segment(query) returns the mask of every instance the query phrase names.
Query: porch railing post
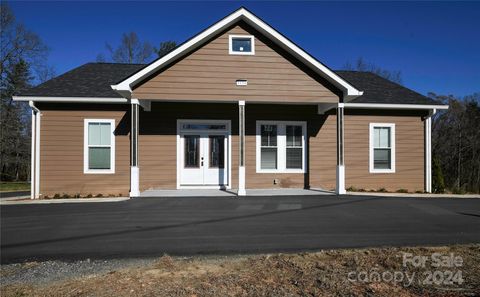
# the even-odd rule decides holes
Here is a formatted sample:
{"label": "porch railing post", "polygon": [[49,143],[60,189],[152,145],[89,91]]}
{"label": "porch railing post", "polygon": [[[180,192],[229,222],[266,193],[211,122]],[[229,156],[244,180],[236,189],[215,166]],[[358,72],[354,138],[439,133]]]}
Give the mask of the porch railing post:
{"label": "porch railing post", "polygon": [[138,145],[139,123],[139,107],[140,105],[138,100],[132,98],[131,103],[131,178],[130,197],[136,197],[140,196],[139,185],[139,178],[138,155]]}
{"label": "porch railing post", "polygon": [[345,185],[345,176],[344,153],[344,104],[339,102],[337,109],[337,159],[336,182],[336,194],[346,194]]}
{"label": "porch railing post", "polygon": [[239,109],[239,173],[238,177],[239,181],[238,186],[238,196],[246,196],[245,183],[245,101],[238,101]]}

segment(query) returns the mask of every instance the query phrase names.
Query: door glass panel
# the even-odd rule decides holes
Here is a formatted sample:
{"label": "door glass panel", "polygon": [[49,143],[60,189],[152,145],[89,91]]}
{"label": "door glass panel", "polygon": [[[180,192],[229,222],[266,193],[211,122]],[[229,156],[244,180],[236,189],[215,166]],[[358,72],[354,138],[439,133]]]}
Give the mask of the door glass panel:
{"label": "door glass panel", "polygon": [[224,144],[225,137],[224,135],[214,136],[210,135],[209,138],[209,161],[210,159],[209,166],[211,168],[218,168],[223,169],[224,167],[225,152],[224,149],[225,145]]}
{"label": "door glass panel", "polygon": [[183,137],[185,142],[184,148],[185,152],[185,158],[184,164],[185,162],[185,168],[195,168],[199,167],[199,152],[200,136],[196,135],[187,135]]}

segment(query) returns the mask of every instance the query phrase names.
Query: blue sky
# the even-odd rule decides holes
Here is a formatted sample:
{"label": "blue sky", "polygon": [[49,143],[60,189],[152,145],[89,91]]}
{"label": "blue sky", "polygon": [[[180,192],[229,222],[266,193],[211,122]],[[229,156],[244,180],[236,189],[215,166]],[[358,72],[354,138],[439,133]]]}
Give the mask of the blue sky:
{"label": "blue sky", "polygon": [[117,44],[122,33],[133,31],[143,40],[149,41],[155,45],[164,40],[182,42],[243,5],[267,22],[332,69],[341,69],[347,61],[354,61],[359,57],[389,70],[401,70],[404,85],[424,94],[432,90],[439,94],[451,94],[462,96],[480,91],[480,2],[283,2],[108,2],[9,2],[18,20],[37,33],[51,49],[49,62],[59,74],[85,63],[95,61],[98,53],[105,52],[105,43]]}

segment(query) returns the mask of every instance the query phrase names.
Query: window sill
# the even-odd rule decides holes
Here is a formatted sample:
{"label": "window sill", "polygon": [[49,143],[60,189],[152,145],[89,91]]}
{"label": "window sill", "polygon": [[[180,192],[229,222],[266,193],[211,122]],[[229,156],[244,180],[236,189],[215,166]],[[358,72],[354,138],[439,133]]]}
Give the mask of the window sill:
{"label": "window sill", "polygon": [[258,170],[257,168],[256,173],[262,174],[266,173],[267,174],[287,174],[291,173],[296,174],[304,174],[305,172],[305,171],[300,169],[298,170],[293,169],[289,170],[281,170],[283,171],[277,170]]}
{"label": "window sill", "polygon": [[255,55],[255,53],[253,52],[238,52],[230,51],[229,54],[232,55]]}
{"label": "window sill", "polygon": [[393,169],[382,170],[380,169],[376,169],[372,170],[372,169],[368,172],[373,174],[390,173],[395,173],[395,170]]}
{"label": "window sill", "polygon": [[113,174],[116,172],[113,169],[109,170],[94,170],[90,169],[88,170],[84,170],[84,174]]}

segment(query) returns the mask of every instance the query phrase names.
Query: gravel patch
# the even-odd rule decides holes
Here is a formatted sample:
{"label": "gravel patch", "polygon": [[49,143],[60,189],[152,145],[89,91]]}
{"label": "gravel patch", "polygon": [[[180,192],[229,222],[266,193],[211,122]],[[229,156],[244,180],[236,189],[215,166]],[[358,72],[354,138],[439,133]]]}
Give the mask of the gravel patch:
{"label": "gravel patch", "polygon": [[71,262],[57,261],[31,262],[9,264],[0,266],[0,282],[2,286],[13,284],[29,284],[36,285],[43,284],[75,278],[88,277],[93,277],[114,271],[119,269],[140,267],[151,264],[154,260],[153,258],[134,258],[132,259],[91,260],[89,259]]}

